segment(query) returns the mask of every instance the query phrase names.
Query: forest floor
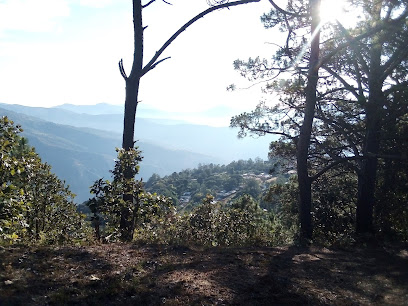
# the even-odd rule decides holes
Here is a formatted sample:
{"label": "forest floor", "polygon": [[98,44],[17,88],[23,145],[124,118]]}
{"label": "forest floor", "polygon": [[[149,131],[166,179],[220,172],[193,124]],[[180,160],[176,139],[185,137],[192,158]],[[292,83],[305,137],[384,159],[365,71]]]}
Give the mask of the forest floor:
{"label": "forest floor", "polygon": [[20,246],[0,247],[0,305],[189,305],[408,305],[408,245],[381,246],[348,249],[328,249],[320,247],[301,248],[293,246],[270,248],[216,248],[204,249],[155,245],[145,245],[112,243],[92,246],[64,247],[26,247]]}

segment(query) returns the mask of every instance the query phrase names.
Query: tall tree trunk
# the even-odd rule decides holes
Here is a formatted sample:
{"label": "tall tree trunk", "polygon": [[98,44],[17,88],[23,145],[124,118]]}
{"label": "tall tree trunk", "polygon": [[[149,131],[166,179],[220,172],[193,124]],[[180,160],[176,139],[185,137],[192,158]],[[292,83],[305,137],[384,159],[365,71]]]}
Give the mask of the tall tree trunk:
{"label": "tall tree trunk", "polygon": [[122,147],[126,150],[134,147],[134,129],[135,119],[138,102],[138,97],[140,82],[140,78],[142,77],[143,59],[143,31],[144,31],[142,23],[142,7],[141,0],[133,0],[133,13],[134,35],[134,52],[132,68],[130,75],[127,77],[122,67],[121,72],[126,81],[126,96],[125,101],[124,124]]}
{"label": "tall tree trunk", "polygon": [[[126,81],[126,93],[123,137],[122,146],[126,151],[134,147],[134,129],[136,113],[138,102],[138,96],[141,77],[149,71],[155,68],[158,64],[166,59],[158,60],[163,51],[185,30],[194,23],[208,14],[219,9],[250,3],[258,2],[261,0],[243,0],[232,2],[223,2],[204,11],[197,15],[181,27],[175,34],[171,36],[155,54],[143,69],[143,34],[144,30],[142,22],[142,5],[141,0],[133,0],[134,47],[134,53],[132,69],[128,78],[123,67],[123,61],[119,62],[120,71],[123,77]],[[121,236],[122,240],[131,240],[133,235],[134,225],[134,219],[130,210],[123,208],[121,212],[120,227]],[[131,201],[131,206],[137,208],[137,204],[131,194],[127,194],[125,190],[123,197],[124,201],[130,203]],[[130,171],[124,171],[125,179],[131,179]],[[151,5],[154,1],[147,1],[144,7]]]}
{"label": "tall tree trunk", "polygon": [[[375,199],[375,192],[377,173],[377,155],[380,147],[381,113],[384,102],[384,95],[382,89],[383,85],[381,60],[382,46],[377,37],[374,37],[370,53],[370,70],[368,83],[369,87],[369,97],[365,108],[366,118],[366,130],[363,151],[364,160],[362,161],[360,173],[358,177],[358,192],[356,216],[356,233],[359,234],[373,233],[373,211]],[[381,20],[381,13],[382,1],[377,1],[373,7],[373,19],[378,21]]]}
{"label": "tall tree trunk", "polygon": [[359,177],[358,188],[357,210],[356,213],[356,233],[360,234],[369,233],[373,233],[373,211],[375,200],[375,193],[377,174],[377,158],[376,156],[379,152],[380,143],[379,142],[381,125],[380,124],[380,115],[383,93],[381,90],[381,84],[375,84],[374,87],[370,86],[370,95],[367,108],[366,109],[366,125],[367,123],[363,154],[366,158],[362,161],[362,165]]}
{"label": "tall tree trunk", "polygon": [[126,151],[134,147],[134,134],[135,118],[137,109],[138,101],[137,103],[140,81],[139,77],[135,81],[129,78],[126,81],[126,95],[124,117],[124,124],[123,135],[122,146]]}
{"label": "tall tree trunk", "polygon": [[[143,54],[143,31],[144,31],[142,23],[142,7],[141,0],[133,0],[133,12],[134,34],[134,52],[132,69],[129,77],[127,77],[121,64],[121,72],[126,81],[126,92],[124,118],[124,124],[122,146],[125,150],[129,150],[134,147],[134,130],[136,113],[138,102],[138,97],[140,82],[142,76]],[[123,199],[129,205],[125,205],[121,211],[120,226],[121,239],[124,241],[131,241],[133,238],[134,227],[132,214],[130,209],[128,208],[134,205],[133,193],[128,190],[124,190]],[[126,180],[132,179],[132,171],[128,171],[124,170],[124,176]]]}
{"label": "tall tree trunk", "polygon": [[306,96],[304,114],[304,120],[300,130],[299,139],[297,145],[297,169],[299,189],[299,204],[300,212],[299,219],[301,227],[300,230],[300,237],[302,241],[312,240],[312,231],[313,231],[311,215],[312,199],[311,185],[312,181],[308,173],[308,154],[315,111],[315,107],[317,98],[316,93],[317,84],[318,80],[320,31],[320,19],[319,14],[320,0],[310,0],[310,6],[312,19],[311,30],[312,39],[311,42],[311,53],[309,63],[308,79],[305,91]]}

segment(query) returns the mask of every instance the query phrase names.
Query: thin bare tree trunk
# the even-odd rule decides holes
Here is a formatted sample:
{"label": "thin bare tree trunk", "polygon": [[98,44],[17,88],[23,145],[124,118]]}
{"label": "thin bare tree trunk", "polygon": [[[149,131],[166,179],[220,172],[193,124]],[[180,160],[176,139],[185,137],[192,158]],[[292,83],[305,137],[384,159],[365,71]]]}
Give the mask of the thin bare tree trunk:
{"label": "thin bare tree trunk", "polygon": [[[133,0],[133,13],[134,35],[134,52],[132,69],[128,78],[124,72],[122,60],[120,63],[120,68],[122,75],[126,81],[126,92],[124,118],[124,124],[122,146],[126,151],[134,148],[134,131],[136,114],[138,102],[138,96],[140,84],[140,80],[142,76],[143,60],[143,31],[144,31],[142,23],[142,5],[141,0]],[[131,212],[128,206],[132,206],[134,200],[132,192],[126,190],[123,195],[124,202],[129,204],[122,208],[119,227],[121,235],[121,239],[124,241],[131,241],[133,238],[133,226]],[[132,179],[132,171],[126,171],[125,169],[124,174],[125,179],[128,180]]]}
{"label": "thin bare tree trunk", "polygon": [[121,71],[126,81],[126,96],[125,101],[124,124],[122,147],[126,150],[134,147],[134,131],[135,119],[138,102],[138,97],[140,82],[140,78],[142,77],[143,59],[143,36],[142,13],[142,7],[141,0],[133,0],[133,12],[134,34],[134,52],[132,69],[129,77],[126,77],[123,66],[121,66]]}
{"label": "thin bare tree trunk", "polygon": [[319,14],[320,0],[310,0],[312,20],[311,30],[312,34],[311,47],[307,85],[305,90],[306,98],[304,112],[304,120],[300,132],[299,139],[297,145],[297,167],[299,190],[299,204],[300,212],[299,216],[300,226],[300,235],[301,241],[307,241],[312,239],[312,235],[313,229],[311,216],[312,198],[311,185],[312,181],[308,173],[308,154],[315,111],[315,107],[317,99],[316,92],[318,77],[320,44],[320,19]]}
{"label": "thin bare tree trunk", "polygon": [[[122,75],[126,82],[126,96],[125,101],[124,124],[122,146],[125,150],[129,150],[134,147],[134,130],[140,84],[141,77],[154,68],[160,63],[166,59],[159,60],[159,58],[166,48],[183,32],[191,25],[211,12],[224,8],[250,3],[260,2],[260,0],[243,0],[223,3],[211,7],[197,15],[185,24],[166,41],[147,64],[143,68],[143,35],[144,29],[142,19],[142,10],[155,2],[155,0],[147,2],[145,6],[142,5],[141,0],[133,0],[134,47],[134,53],[131,74],[127,76],[124,69],[122,59],[119,63],[119,68]],[[132,239],[134,226],[133,217],[129,209],[123,208],[121,212],[120,225],[121,239],[128,241]],[[129,192],[124,192],[123,197],[124,201],[135,205],[133,195]],[[125,179],[132,179],[131,171],[124,171]]]}

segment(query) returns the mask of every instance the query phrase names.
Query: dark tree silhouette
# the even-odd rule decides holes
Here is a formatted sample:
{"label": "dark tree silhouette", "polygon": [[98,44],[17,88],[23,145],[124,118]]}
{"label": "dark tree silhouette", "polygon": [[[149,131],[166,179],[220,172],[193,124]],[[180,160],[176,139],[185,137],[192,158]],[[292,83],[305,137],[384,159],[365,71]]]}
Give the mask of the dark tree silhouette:
{"label": "dark tree silhouette", "polygon": [[[124,124],[122,146],[125,150],[131,150],[134,146],[134,130],[136,113],[138,102],[138,97],[141,78],[147,73],[153,69],[159,64],[168,58],[159,59],[165,49],[183,32],[194,23],[208,14],[217,10],[254,2],[258,2],[261,0],[244,0],[231,2],[225,1],[217,1],[213,4],[209,2],[212,6],[194,17],[186,23],[167,40],[155,54],[147,64],[143,67],[143,62],[144,40],[143,36],[145,27],[143,25],[142,10],[153,4],[157,0],[150,0],[147,4],[143,5],[141,0],[133,0],[133,14],[134,36],[134,49],[133,62],[130,74],[127,76],[123,66],[123,61],[119,60],[119,66],[120,72],[126,83],[126,92],[124,118]],[[130,228],[126,220],[130,220],[124,210],[120,226],[122,231],[126,228]],[[130,178],[132,171],[125,171],[125,177]],[[124,195],[124,201],[132,201],[131,197]],[[130,234],[125,237],[121,237],[125,240],[129,240],[132,238]],[[165,0],[161,0],[168,4]]]}
{"label": "dark tree silhouette", "polygon": [[316,90],[319,77],[318,73],[319,67],[320,33],[320,17],[319,12],[320,4],[320,0],[310,0],[311,26],[311,43],[309,64],[309,68],[307,76],[307,85],[305,91],[305,101],[303,122],[300,128],[300,132],[297,145],[297,167],[299,190],[300,225],[301,223],[300,234],[302,240],[312,240],[312,221],[311,217],[312,195],[311,188],[312,180],[309,176],[308,167],[308,154],[310,143],[316,103],[317,99]]}
{"label": "dark tree silhouette", "polygon": [[[319,16],[313,16],[313,7],[319,2],[310,0],[308,6],[303,2],[292,1],[286,10],[279,7],[273,0],[269,0],[274,9],[270,14],[262,17],[265,27],[272,27],[279,25],[288,32],[286,45],[281,46],[275,57],[271,68],[266,60],[250,59],[247,63],[235,61],[236,68],[251,79],[268,77],[270,82],[282,72],[291,72],[295,77],[286,85],[284,107],[268,108],[261,104],[252,113],[245,113],[231,119],[231,126],[241,127],[240,135],[245,136],[247,130],[258,135],[269,133],[282,136],[284,142],[274,146],[275,152],[296,154],[299,185],[301,234],[303,238],[309,239],[312,231],[310,213],[311,183],[327,171],[342,164],[350,162],[358,175],[357,217],[356,233],[371,233],[373,228],[373,212],[377,165],[377,159],[382,157],[379,151],[384,114],[388,108],[386,96],[406,85],[406,73],[402,73],[406,68],[407,50],[406,20],[408,12],[406,5],[402,2],[377,1],[372,5],[363,6],[367,14],[366,20],[351,31],[345,29],[339,22],[333,25],[333,38],[321,42],[322,54],[319,59],[318,31],[309,49],[305,54],[303,63],[295,70],[292,64],[301,52],[303,43],[299,45],[293,44],[295,30],[312,24],[312,34]],[[321,82],[317,83],[319,67],[326,71],[320,75]],[[316,104],[316,83],[319,91],[320,102]],[[273,124],[259,122],[263,117]],[[296,144],[296,151],[293,145],[289,146],[288,139]],[[273,85],[269,87],[281,90],[280,85]],[[323,144],[322,139],[330,140]],[[395,71],[398,66],[401,72]],[[312,160],[320,161],[319,165]]]}

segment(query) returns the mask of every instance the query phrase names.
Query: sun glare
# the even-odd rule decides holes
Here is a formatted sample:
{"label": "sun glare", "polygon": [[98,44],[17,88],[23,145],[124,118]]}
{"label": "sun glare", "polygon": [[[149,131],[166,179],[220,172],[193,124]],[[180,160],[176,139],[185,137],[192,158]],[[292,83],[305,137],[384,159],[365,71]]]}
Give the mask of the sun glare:
{"label": "sun glare", "polygon": [[[361,11],[357,8],[352,9],[351,5],[349,0],[321,0],[320,11],[320,17],[321,21],[318,27],[312,35],[311,41],[314,37],[320,31],[321,31],[325,24],[330,23],[335,23],[340,22],[344,28],[350,28],[354,27],[359,19],[359,15]],[[308,48],[310,47],[310,43],[306,43],[303,47],[301,51],[296,58],[292,65],[296,66],[305,53]]]}
{"label": "sun glare", "polygon": [[321,2],[320,13],[321,22],[323,23],[336,22],[338,21],[342,23],[348,23],[348,22],[351,17],[349,13],[346,8],[346,1],[340,0],[322,0]]}

